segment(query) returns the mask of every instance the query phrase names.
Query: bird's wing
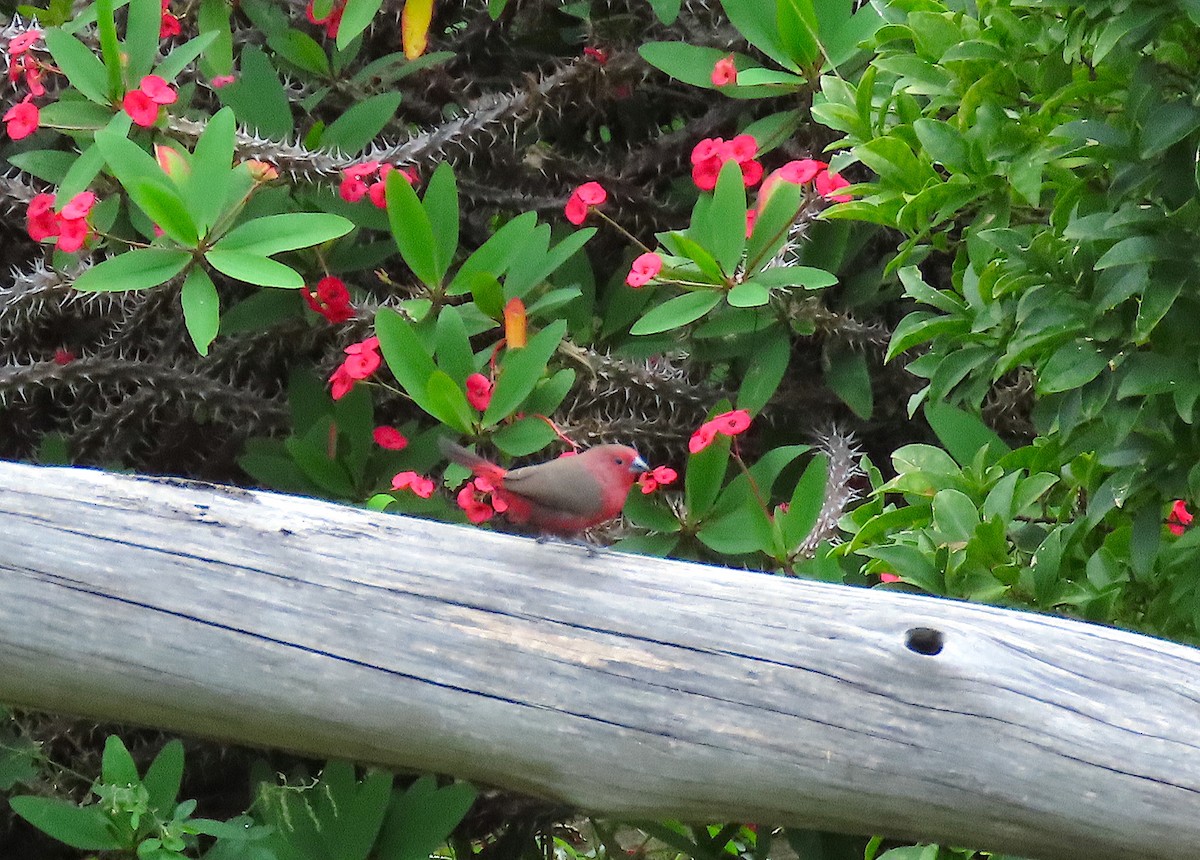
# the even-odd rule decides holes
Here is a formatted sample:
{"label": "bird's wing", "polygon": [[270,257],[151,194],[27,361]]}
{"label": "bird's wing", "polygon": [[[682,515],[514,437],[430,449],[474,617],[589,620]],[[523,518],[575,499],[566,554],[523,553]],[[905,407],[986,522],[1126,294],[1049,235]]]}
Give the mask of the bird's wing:
{"label": "bird's wing", "polygon": [[528,499],[537,506],[572,515],[587,517],[596,515],[604,510],[604,495],[597,479],[581,466],[570,461],[575,458],[561,458],[544,463],[515,469],[506,472],[503,483],[504,489]]}

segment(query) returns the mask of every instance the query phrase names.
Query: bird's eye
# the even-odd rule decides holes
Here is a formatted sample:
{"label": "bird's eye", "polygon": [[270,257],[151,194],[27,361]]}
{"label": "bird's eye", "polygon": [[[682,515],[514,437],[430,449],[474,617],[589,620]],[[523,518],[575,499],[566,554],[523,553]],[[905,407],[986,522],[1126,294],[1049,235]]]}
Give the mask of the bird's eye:
{"label": "bird's eye", "polygon": [[614,462],[618,465],[625,465],[625,461],[623,457],[619,456],[614,458]]}

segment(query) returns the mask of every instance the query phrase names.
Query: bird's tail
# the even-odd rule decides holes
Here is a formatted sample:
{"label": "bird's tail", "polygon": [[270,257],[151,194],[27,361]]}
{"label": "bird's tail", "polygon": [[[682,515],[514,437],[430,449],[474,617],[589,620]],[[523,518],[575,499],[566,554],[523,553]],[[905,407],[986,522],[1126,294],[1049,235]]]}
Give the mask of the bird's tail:
{"label": "bird's tail", "polygon": [[502,467],[474,453],[444,437],[439,437],[438,442],[440,451],[452,461],[468,469],[478,477],[482,477],[492,482],[497,487],[502,486],[502,482],[506,472]]}

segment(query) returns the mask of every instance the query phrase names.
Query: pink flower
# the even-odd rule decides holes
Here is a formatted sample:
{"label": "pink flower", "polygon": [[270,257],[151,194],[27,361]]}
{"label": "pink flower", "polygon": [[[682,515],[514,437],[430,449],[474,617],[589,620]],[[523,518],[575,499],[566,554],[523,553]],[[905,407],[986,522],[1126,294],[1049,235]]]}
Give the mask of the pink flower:
{"label": "pink flower", "polygon": [[32,103],[33,95],[28,95],[19,103],[15,105],[6,112],[3,117],[9,137],[14,140],[23,139],[36,131],[40,122],[40,113],[38,107]]}
{"label": "pink flower", "polygon": [[408,439],[398,430],[389,426],[379,426],[373,429],[373,439],[377,445],[388,450],[403,450],[408,444]]}
{"label": "pink flower", "polygon": [[754,159],[757,149],[757,142],[752,135],[742,134],[727,142],[720,138],[705,139],[699,142],[694,148],[691,154],[692,172],[693,181],[700,190],[710,191],[714,189],[722,166],[727,160],[734,160],[742,169],[744,186],[753,187],[761,180],[763,173],[762,165]]}
{"label": "pink flower", "polygon": [[339,400],[348,393],[354,386],[356,379],[352,377],[344,364],[338,367],[330,377],[331,389],[331,396],[334,401]]}
{"label": "pink flower", "polygon": [[34,241],[40,242],[58,235],[59,230],[56,216],[53,210],[55,202],[55,195],[47,193],[39,193],[30,202],[27,209],[27,232]]}
{"label": "pink flower", "polygon": [[343,281],[338,277],[326,276],[318,282],[315,293],[305,285],[302,294],[306,302],[312,310],[326,318],[331,323],[341,323],[353,318],[354,311],[350,303],[350,295]]}
{"label": "pink flower", "polygon": [[717,61],[714,66],[711,76],[711,81],[713,85],[719,87],[737,83],[737,71],[732,54]]}
{"label": "pink flower", "polygon": [[895,573],[889,572],[880,572],[879,577],[881,583],[892,583],[901,581],[901,577]]}
{"label": "pink flower", "polygon": [[168,10],[168,0],[162,0],[161,7],[161,17],[159,38],[164,39],[180,35],[181,33],[181,25],[179,19],[173,15]]}
{"label": "pink flower", "polygon": [[812,181],[821,173],[828,169],[828,164],[822,161],[811,159],[802,159],[789,162],[775,171],[773,175],[790,182],[797,184],[804,184]]}
{"label": "pink flower", "polygon": [[379,354],[379,339],[373,336],[345,348],[344,351],[348,356],[330,377],[332,398],[336,401],[349,392],[357,380],[366,379],[378,369],[382,360]]}
{"label": "pink flower", "polygon": [[1191,524],[1195,516],[1188,511],[1186,502],[1183,500],[1174,500],[1167,522],[1168,527],[1172,534],[1178,536],[1183,534],[1187,526]]}
{"label": "pink flower", "polygon": [[480,373],[472,373],[465,379],[466,395],[471,406],[481,412],[486,411],[490,403],[494,388],[494,383],[487,377]]}
{"label": "pink flower", "polygon": [[17,57],[29,50],[36,41],[42,37],[42,31],[38,29],[31,29],[12,38],[9,43],[8,50],[10,57]]}
{"label": "pink flower", "polygon": [[167,81],[156,75],[147,75],[141,79],[139,88],[154,104],[165,105],[174,103],[177,99],[177,92]]}
{"label": "pink flower", "polygon": [[692,435],[689,441],[689,450],[692,454],[696,454],[708,447],[718,435],[736,436],[748,429],[751,423],[751,416],[746,409],[729,411],[716,416],[703,424]]}
{"label": "pink flower", "polygon": [[394,475],[392,482],[392,490],[399,490],[407,489],[422,498],[431,498],[435,488],[434,482],[429,478],[412,471],[405,471]]}
{"label": "pink flower", "polygon": [[64,347],[60,347],[55,350],[52,360],[57,366],[64,366],[76,360],[77,356],[71,351]]}
{"label": "pink flower", "polygon": [[590,208],[604,203],[607,198],[607,191],[597,182],[591,181],[581,185],[573,191],[565,207],[565,215],[568,221],[577,226],[581,225],[586,218]]}
{"label": "pink flower", "polygon": [[89,228],[85,219],[65,219],[60,216],[59,221],[59,233],[57,245],[58,250],[68,253],[73,253],[81,249],[88,235]]}
{"label": "pink flower", "polygon": [[477,494],[476,484],[480,483],[478,478],[465,484],[458,492],[456,498],[456,503],[466,514],[468,521],[477,524],[490,520],[495,514],[495,510]]}
{"label": "pink flower", "polygon": [[853,199],[852,195],[836,193],[839,189],[849,187],[851,183],[836,172],[827,169],[817,175],[815,183],[816,191],[822,196],[834,202],[839,203],[849,202]]}
{"label": "pink flower", "polygon": [[630,272],[627,276],[626,283],[632,288],[640,288],[656,277],[662,269],[663,261],[657,254],[648,252],[641,255],[633,261]]}
{"label": "pink flower", "polygon": [[590,46],[585,46],[583,50],[584,55],[595,59],[598,64],[602,66],[606,64],[608,60],[608,53],[603,49],[597,48]]}
{"label": "pink flower", "polygon": [[210,81],[210,86],[216,90],[236,82],[236,76],[231,74],[229,75],[221,75],[213,77]]}
{"label": "pink flower", "polygon": [[94,192],[84,191],[75,195],[61,210],[61,216],[68,220],[74,220],[86,218],[94,205],[96,198]]}
{"label": "pink flower", "polygon": [[640,475],[638,481],[642,494],[650,494],[660,487],[670,484],[677,480],[679,474],[673,469],[666,466],[659,466]]}
{"label": "pink flower", "polygon": [[122,101],[122,108],[132,119],[134,123],[141,127],[148,128],[153,126],[157,120],[160,106],[140,89],[127,92]]}

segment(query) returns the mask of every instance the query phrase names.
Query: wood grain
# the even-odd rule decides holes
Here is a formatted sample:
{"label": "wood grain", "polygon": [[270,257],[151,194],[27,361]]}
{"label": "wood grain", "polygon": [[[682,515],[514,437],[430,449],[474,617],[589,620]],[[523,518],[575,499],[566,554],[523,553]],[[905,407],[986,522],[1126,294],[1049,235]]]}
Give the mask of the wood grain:
{"label": "wood grain", "polygon": [[753,821],[941,841],[1046,858],[1172,858],[1192,855],[1200,835],[1200,653],[1186,647],[1072,621],[928,598],[792,580],[753,573],[557,545],[297,498],[179,481],[0,463],[0,701],[247,743],[454,775],[544,796],[615,817]]}

